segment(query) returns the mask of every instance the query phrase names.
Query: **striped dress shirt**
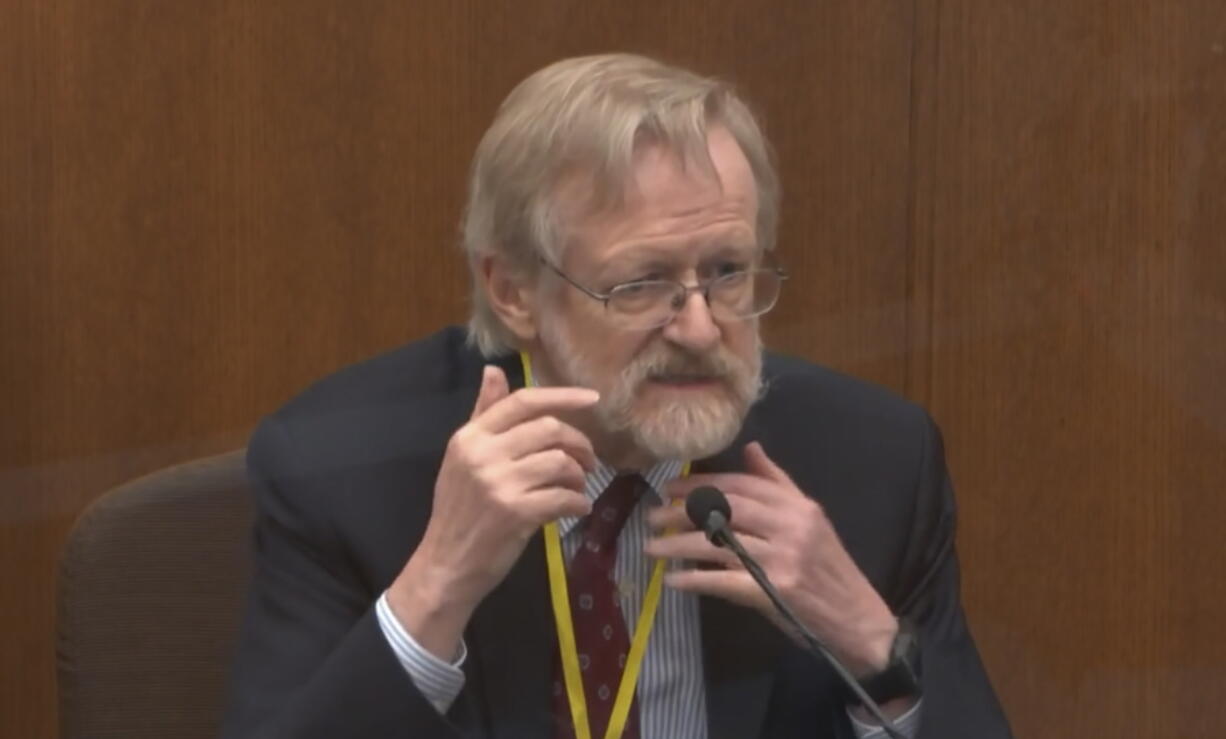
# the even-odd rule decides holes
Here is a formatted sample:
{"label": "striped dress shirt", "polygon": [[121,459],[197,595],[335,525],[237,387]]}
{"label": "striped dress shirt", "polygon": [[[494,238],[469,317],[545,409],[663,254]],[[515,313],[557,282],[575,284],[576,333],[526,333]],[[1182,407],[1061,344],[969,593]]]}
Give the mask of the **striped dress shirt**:
{"label": "striped dress shirt", "polygon": [[[664,587],[637,685],[642,739],[707,739],[705,695],[698,596]],[[629,634],[633,633],[655,561],[642,552],[650,532],[645,516],[650,508],[663,504],[662,486],[679,476],[683,464],[673,460],[656,465],[644,476],[651,489],[635,507],[619,537],[614,573],[620,596],[620,605]],[[444,714],[465,685],[461,668],[467,652],[463,644],[452,663],[439,659],[420,646],[391,613],[385,592],[376,603],[376,615],[386,639],[413,682],[437,710]],[[557,520],[564,553],[569,563],[582,541],[577,529],[580,517],[565,517]],[[585,480],[585,496],[594,501],[612,481],[617,471],[601,463]],[[914,737],[918,731],[921,707],[919,703],[895,722],[905,737]],[[881,728],[863,724],[851,716],[853,729],[860,739],[885,739]],[[684,564],[673,560],[667,565],[671,570]]]}

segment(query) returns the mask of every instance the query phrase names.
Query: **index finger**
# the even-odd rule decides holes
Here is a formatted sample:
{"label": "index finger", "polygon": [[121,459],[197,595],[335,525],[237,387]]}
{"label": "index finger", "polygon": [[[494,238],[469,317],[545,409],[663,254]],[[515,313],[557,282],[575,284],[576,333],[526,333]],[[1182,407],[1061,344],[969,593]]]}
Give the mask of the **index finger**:
{"label": "index finger", "polygon": [[551,415],[561,412],[579,410],[593,406],[599,399],[599,394],[593,390],[575,387],[533,387],[520,389],[496,402],[476,418],[474,422],[489,433],[500,433],[526,421],[545,415]]}

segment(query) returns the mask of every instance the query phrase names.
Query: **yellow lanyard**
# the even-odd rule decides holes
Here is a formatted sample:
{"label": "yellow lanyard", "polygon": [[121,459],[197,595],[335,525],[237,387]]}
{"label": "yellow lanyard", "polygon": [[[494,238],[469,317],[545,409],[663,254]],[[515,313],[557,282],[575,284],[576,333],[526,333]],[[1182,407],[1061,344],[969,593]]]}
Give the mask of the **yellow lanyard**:
{"label": "yellow lanyard", "polygon": [[[552,606],[560,649],[566,690],[577,739],[592,739],[570,607],[566,574],[559,531],[556,522],[549,522],[543,527]],[[629,714],[638,677],[661,595],[665,562],[662,558],[656,562],[644,599],[604,739],[620,739]],[[526,386],[533,386],[530,360],[526,352],[520,352]],[[689,475],[690,465],[687,461],[680,472],[682,477]]]}

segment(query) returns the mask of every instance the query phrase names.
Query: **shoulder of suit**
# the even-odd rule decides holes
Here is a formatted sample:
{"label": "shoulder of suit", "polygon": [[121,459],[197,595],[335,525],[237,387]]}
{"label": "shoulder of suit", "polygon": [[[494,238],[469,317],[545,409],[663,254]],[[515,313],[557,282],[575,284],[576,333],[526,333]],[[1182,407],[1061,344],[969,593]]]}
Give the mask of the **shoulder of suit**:
{"label": "shoulder of suit", "polygon": [[341,369],[313,383],[271,414],[286,430],[301,455],[326,455],[335,463],[373,463],[417,452],[433,454],[442,446],[466,416],[478,387],[483,359],[466,341],[466,332],[461,327],[448,327],[430,336]]}
{"label": "shoulder of suit", "polygon": [[466,333],[461,327],[451,326],[418,340],[341,368],[314,382],[285,403],[277,412],[285,417],[305,413],[310,414],[383,402],[407,397],[445,393],[458,387],[481,361],[477,353],[466,344]]}
{"label": "shoulder of suit", "polygon": [[853,498],[874,490],[903,491],[914,489],[914,476],[928,454],[938,433],[926,410],[890,389],[803,360],[771,354],[765,362],[764,376],[767,386],[764,396],[754,407],[747,425],[771,455],[805,489],[816,494],[820,488],[827,504],[835,501],[832,485]]}
{"label": "shoulder of suit", "polygon": [[846,422],[854,419],[859,423],[872,423],[876,421],[893,426],[927,423],[928,414],[922,407],[891,389],[799,358],[768,352],[764,364],[763,374],[766,390],[758,409],[768,414],[783,413]]}

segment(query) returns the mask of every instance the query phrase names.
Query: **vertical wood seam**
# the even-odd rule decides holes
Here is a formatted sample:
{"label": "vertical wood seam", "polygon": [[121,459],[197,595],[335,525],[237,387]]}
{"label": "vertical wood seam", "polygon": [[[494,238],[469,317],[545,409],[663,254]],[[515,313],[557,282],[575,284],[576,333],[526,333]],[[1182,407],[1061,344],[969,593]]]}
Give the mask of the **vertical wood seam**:
{"label": "vertical wood seam", "polygon": [[907,397],[928,407],[933,401],[933,352],[935,283],[933,227],[934,201],[932,171],[937,143],[933,123],[937,114],[936,82],[939,70],[941,0],[913,0],[909,103],[909,167],[907,189],[907,273],[906,296],[907,301],[905,378],[904,385]]}

